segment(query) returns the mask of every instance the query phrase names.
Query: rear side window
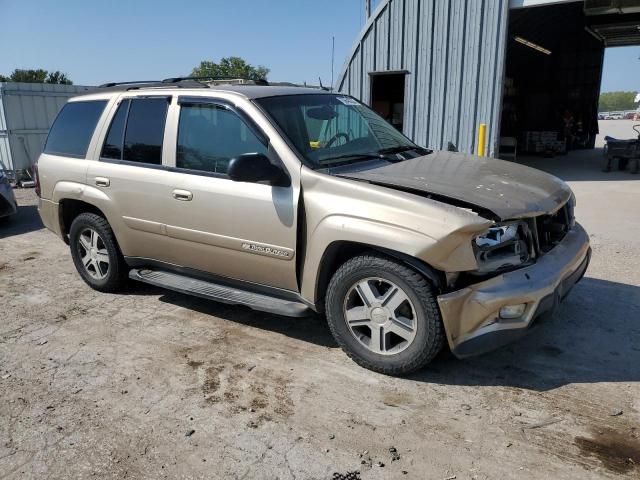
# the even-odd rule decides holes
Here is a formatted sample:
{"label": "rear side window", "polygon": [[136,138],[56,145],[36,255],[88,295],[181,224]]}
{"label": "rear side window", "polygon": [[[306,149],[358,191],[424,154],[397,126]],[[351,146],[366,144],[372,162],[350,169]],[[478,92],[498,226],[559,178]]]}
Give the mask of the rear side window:
{"label": "rear side window", "polygon": [[85,101],[67,103],[60,112],[51,128],[45,145],[44,152],[49,154],[60,155],[82,158],[86,157],[88,147],[98,121],[107,103],[106,99],[105,100]]}
{"label": "rear side window", "polygon": [[115,159],[122,160],[122,150],[124,138],[124,132],[130,103],[129,100],[125,100],[120,105],[113,119],[106,138],[101,155],[104,158]]}
{"label": "rear side window", "polygon": [[126,100],[121,103],[113,119],[101,154],[101,158],[117,159],[146,164],[161,165],[162,161],[162,148],[166,116],[169,102],[167,97],[159,98],[142,98]]}
{"label": "rear side window", "polygon": [[234,112],[221,106],[213,104],[199,104],[187,105],[183,104],[180,111],[176,163],[176,167],[186,169],[211,173],[226,174],[229,162],[233,158],[246,153],[267,153],[267,148],[258,138],[251,128]]}

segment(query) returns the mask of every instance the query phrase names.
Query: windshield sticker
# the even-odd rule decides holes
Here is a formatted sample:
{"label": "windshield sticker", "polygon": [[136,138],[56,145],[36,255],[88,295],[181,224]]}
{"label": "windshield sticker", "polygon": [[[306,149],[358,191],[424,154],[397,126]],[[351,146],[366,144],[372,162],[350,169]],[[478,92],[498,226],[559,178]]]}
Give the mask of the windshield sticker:
{"label": "windshield sticker", "polygon": [[344,97],[338,96],[337,99],[338,100],[342,103],[346,105],[357,106],[359,106],[359,102],[352,98],[348,97]]}

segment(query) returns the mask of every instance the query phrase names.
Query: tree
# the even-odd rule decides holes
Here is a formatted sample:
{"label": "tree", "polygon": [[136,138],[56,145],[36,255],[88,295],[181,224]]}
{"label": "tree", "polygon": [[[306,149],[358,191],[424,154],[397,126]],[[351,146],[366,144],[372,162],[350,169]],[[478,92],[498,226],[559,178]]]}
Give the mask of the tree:
{"label": "tree", "polygon": [[197,77],[224,77],[245,78],[254,80],[265,79],[271,70],[263,66],[253,66],[249,64],[243,59],[239,57],[226,57],[221,59],[219,63],[211,61],[202,61],[199,66],[192,70],[191,75]]}
{"label": "tree", "polygon": [[628,92],[618,91],[616,92],[605,92],[600,95],[599,104],[599,112],[605,112],[627,110],[633,110],[637,108],[637,104],[635,100],[638,92]]}
{"label": "tree", "polygon": [[66,74],[59,71],[50,72],[47,77],[45,83],[52,84],[57,84],[72,85],[73,83],[66,75]]}
{"label": "tree", "polygon": [[71,85],[72,81],[63,73],[59,71],[52,72],[50,73],[43,69],[15,69],[9,77],[7,77],[0,75],[0,81],[7,82],[43,83],[54,84],[60,84]]}
{"label": "tree", "polygon": [[9,81],[14,82],[37,83],[45,83],[48,71],[41,69],[15,69],[9,77]]}

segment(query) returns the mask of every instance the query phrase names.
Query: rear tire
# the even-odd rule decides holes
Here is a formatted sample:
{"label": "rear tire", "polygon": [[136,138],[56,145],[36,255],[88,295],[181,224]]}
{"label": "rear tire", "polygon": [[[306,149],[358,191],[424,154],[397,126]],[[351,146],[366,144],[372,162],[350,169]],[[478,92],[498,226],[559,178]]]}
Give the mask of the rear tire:
{"label": "rear tire", "polygon": [[405,375],[421,368],[430,362],[440,351],[444,344],[444,331],[435,293],[429,282],[421,275],[403,264],[373,253],[351,258],[340,267],[331,279],[326,296],[326,312],[328,324],[335,339],[348,356],[365,368],[388,375]]}
{"label": "rear tire", "polygon": [[72,258],[78,273],[89,286],[98,291],[111,293],[122,289],[127,281],[128,269],[113,233],[106,219],[94,213],[82,213],[75,218],[70,229],[69,242]]}

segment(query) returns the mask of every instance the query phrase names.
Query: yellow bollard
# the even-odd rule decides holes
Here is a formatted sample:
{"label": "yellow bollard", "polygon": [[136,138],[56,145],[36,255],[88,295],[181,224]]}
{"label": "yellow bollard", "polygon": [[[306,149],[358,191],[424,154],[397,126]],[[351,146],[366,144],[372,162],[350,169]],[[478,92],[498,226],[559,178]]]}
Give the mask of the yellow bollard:
{"label": "yellow bollard", "polygon": [[486,133],[487,125],[482,122],[479,126],[478,138],[477,151],[477,155],[481,157],[486,157]]}

